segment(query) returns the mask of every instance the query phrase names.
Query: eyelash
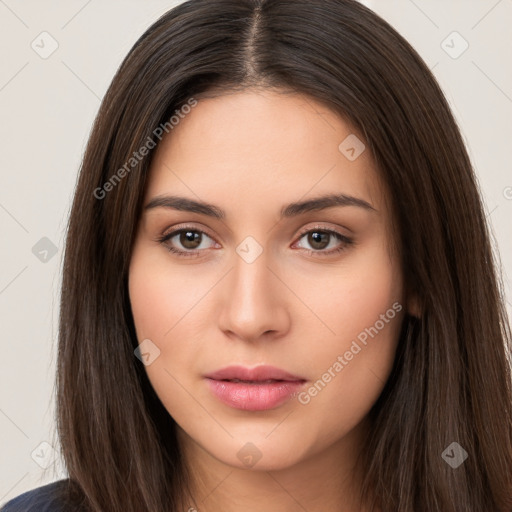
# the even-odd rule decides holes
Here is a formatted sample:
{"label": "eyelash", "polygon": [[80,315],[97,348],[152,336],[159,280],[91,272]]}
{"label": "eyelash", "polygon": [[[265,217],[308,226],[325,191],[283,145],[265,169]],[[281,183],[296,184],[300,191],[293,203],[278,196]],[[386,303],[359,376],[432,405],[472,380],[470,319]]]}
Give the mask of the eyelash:
{"label": "eyelash", "polygon": [[[328,251],[322,250],[303,249],[308,255],[313,256],[328,257],[340,253],[345,250],[355,242],[351,239],[334,230],[328,229],[321,226],[316,226],[313,228],[302,230],[299,235],[297,241],[304,237],[307,233],[316,232],[325,233],[333,236],[341,242],[341,245],[334,249]],[[196,233],[200,233],[207,236],[213,240],[213,238],[204,231],[191,226],[180,226],[179,228],[157,239],[168,251],[181,257],[190,258],[199,257],[203,249],[190,250],[186,251],[181,250],[169,245],[167,242],[174,237],[184,232],[190,231]]]}

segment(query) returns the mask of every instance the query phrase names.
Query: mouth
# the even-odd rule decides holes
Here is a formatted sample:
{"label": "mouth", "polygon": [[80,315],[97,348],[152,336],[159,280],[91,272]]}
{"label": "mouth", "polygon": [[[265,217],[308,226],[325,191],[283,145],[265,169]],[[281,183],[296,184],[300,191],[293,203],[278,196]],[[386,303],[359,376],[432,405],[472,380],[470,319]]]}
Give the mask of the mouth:
{"label": "mouth", "polygon": [[210,390],[216,398],[225,404],[233,408],[249,411],[260,411],[273,409],[282,405],[298,393],[305,383],[306,379],[291,374],[281,369],[269,366],[261,366],[253,368],[238,366],[231,366],[212,373],[205,376]]}

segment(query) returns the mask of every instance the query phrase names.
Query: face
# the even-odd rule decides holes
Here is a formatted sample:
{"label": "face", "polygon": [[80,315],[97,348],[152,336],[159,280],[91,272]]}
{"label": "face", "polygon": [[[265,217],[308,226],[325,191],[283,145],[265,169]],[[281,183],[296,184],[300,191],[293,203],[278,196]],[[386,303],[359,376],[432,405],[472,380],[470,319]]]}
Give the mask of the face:
{"label": "face", "polygon": [[[220,462],[241,468],[283,469],[337,447],[361,424],[384,387],[393,363],[401,321],[406,308],[398,256],[392,249],[387,195],[362,136],[336,114],[309,97],[253,90],[200,100],[159,145],[152,163],[129,271],[129,293],[139,343],[147,358],[145,370],[160,400],[177,423],[179,439]],[[337,201],[312,202],[326,195]]]}

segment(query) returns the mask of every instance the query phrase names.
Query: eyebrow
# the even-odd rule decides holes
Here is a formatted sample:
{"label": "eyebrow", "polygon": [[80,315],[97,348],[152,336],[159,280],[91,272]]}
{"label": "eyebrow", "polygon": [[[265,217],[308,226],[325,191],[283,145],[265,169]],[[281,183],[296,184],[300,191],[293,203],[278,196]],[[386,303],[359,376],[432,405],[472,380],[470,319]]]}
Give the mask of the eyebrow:
{"label": "eyebrow", "polygon": [[[369,202],[359,198],[344,194],[329,194],[299,202],[294,202],[282,207],[280,214],[280,218],[287,218],[297,216],[308,212],[321,210],[333,207],[345,207],[352,206],[361,208],[368,211],[378,212]],[[144,209],[145,211],[160,207],[201,214],[218,219],[224,219],[226,215],[225,211],[214,205],[179,196],[156,196],[148,202]]]}

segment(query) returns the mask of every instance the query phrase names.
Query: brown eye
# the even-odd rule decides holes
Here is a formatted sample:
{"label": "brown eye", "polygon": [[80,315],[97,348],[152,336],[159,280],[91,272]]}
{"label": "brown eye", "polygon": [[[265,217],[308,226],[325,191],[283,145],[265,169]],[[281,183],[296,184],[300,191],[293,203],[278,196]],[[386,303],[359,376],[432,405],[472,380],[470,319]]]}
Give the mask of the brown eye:
{"label": "brown eye", "polygon": [[[338,253],[344,250],[349,246],[354,243],[353,240],[333,230],[327,229],[314,228],[309,230],[303,231],[300,236],[298,244],[300,248],[302,248],[311,255],[320,256],[330,256]],[[307,245],[312,248],[305,247],[301,247],[299,242],[305,238]],[[334,244],[330,243],[334,241]]]}
{"label": "brown eye", "polygon": [[179,235],[179,242],[184,248],[194,250],[192,249],[197,249],[201,242],[202,237],[202,233],[195,231],[189,230],[185,230],[187,231],[182,231]]}
{"label": "brown eye", "polygon": [[[215,242],[211,237],[202,230],[189,227],[179,229],[175,230],[164,236],[158,239],[169,251],[178,255],[186,257],[195,257],[200,256],[204,249],[212,248]],[[204,247],[200,247],[209,239],[212,243],[212,245]]]}
{"label": "brown eye", "polygon": [[321,250],[325,249],[327,247],[329,240],[332,235],[330,233],[318,231],[312,231],[307,234],[308,242],[314,249]]}

